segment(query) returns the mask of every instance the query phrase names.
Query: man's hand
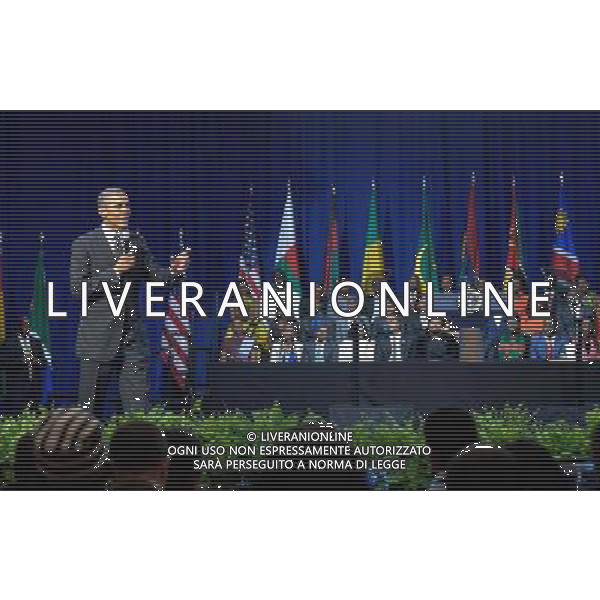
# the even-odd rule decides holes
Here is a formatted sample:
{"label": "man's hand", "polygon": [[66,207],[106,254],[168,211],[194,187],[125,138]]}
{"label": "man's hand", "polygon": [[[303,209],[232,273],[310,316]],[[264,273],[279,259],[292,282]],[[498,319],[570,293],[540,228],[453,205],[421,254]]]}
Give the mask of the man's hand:
{"label": "man's hand", "polygon": [[185,271],[189,263],[189,253],[190,249],[189,248],[184,251],[171,258],[170,269],[173,273],[180,273]]}
{"label": "man's hand", "polygon": [[134,266],[136,257],[135,254],[128,254],[126,255],[121,255],[117,260],[115,264],[114,268],[119,274],[131,269]]}

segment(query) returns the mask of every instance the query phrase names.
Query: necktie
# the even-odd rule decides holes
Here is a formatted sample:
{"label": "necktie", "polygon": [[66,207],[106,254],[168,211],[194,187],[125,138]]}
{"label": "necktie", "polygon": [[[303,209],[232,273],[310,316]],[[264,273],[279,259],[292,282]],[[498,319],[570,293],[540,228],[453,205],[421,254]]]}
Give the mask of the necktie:
{"label": "necktie", "polygon": [[553,342],[551,338],[548,338],[547,345],[547,360],[552,360],[553,356]]}

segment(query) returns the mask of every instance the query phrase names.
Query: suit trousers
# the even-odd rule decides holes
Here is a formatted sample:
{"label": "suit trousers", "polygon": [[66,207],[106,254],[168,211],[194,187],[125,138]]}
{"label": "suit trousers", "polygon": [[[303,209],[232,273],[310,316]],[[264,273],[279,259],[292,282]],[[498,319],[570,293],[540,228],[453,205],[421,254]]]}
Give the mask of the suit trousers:
{"label": "suit trousers", "polygon": [[80,367],[79,399],[80,405],[92,408],[98,417],[107,417],[115,408],[116,402],[110,398],[112,388],[118,381],[118,385],[121,408],[123,412],[134,410],[146,410],[148,406],[148,356],[144,341],[136,338],[134,329],[125,322],[120,346],[115,356],[107,362],[85,359],[81,360]]}

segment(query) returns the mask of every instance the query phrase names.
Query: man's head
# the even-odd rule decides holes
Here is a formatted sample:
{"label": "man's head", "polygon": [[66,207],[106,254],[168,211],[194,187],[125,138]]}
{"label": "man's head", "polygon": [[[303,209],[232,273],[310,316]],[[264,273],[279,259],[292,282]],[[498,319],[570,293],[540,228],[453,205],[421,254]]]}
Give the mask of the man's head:
{"label": "man's head", "polygon": [[556,332],[557,326],[555,319],[551,318],[547,318],[544,323],[543,330],[546,335],[552,335]]}
{"label": "man's head", "polygon": [[424,425],[424,433],[426,444],[431,447],[430,463],[434,472],[444,471],[449,462],[464,448],[478,441],[478,434],[473,415],[464,409],[452,407],[445,407],[434,410],[426,417]]}
{"label": "man's head", "polygon": [[581,276],[577,278],[576,285],[576,289],[577,293],[582,294],[586,294],[588,290],[588,285],[587,281],[583,276],[582,278]]}
{"label": "man's head", "polygon": [[504,449],[499,447],[480,445],[475,445],[462,451],[449,463],[446,473],[446,489],[451,491],[456,490],[466,491],[509,490],[519,490],[523,488],[523,483],[516,459]]}
{"label": "man's head", "polygon": [[114,476],[113,483],[114,487],[123,489],[147,486],[163,486],[166,480],[168,469],[167,446],[165,437],[159,428],[154,424],[142,421],[134,421],[119,426],[112,437],[110,445],[110,457],[113,468]]}
{"label": "man's head", "polygon": [[104,448],[101,438],[102,434],[101,423],[84,409],[77,408],[53,410],[34,435],[34,452],[38,470],[45,474],[50,489],[102,489],[104,485],[100,468],[104,461]]}
{"label": "man's head", "polygon": [[516,317],[509,317],[506,321],[507,328],[510,332],[515,333],[516,333],[520,330],[520,326],[519,319]]}
{"label": "man's head", "polygon": [[592,319],[586,319],[582,320],[582,333],[586,336],[590,337],[591,336],[595,336],[595,328],[594,323]]}
{"label": "man's head", "polygon": [[286,340],[292,340],[296,339],[297,335],[297,324],[295,320],[291,319],[283,319],[280,324],[280,330],[282,338]]}
{"label": "man's head", "polygon": [[98,195],[98,213],[100,216],[103,224],[115,230],[123,230],[127,229],[130,213],[129,199],[125,191],[118,187],[107,187]]}
{"label": "man's head", "polygon": [[448,274],[447,274],[442,277],[441,283],[441,287],[443,292],[452,292],[453,290],[453,281],[452,277]]}
{"label": "man's head", "polygon": [[240,335],[244,334],[245,330],[245,323],[241,317],[237,316],[232,320],[231,324],[233,333],[236,334]]}
{"label": "man's head", "polygon": [[431,333],[441,333],[444,329],[445,324],[445,320],[441,317],[431,317],[428,324],[428,328]]}
{"label": "man's head", "polygon": [[315,338],[320,342],[327,341],[332,335],[331,326],[330,322],[324,319],[316,321],[315,328]]}
{"label": "man's head", "polygon": [[525,284],[523,280],[520,276],[516,275],[512,280],[513,286],[513,295],[519,295],[523,293],[525,293]]}
{"label": "man's head", "polygon": [[274,287],[279,287],[284,285],[285,283],[285,279],[284,275],[282,271],[278,269],[276,269],[273,273],[273,281]]}

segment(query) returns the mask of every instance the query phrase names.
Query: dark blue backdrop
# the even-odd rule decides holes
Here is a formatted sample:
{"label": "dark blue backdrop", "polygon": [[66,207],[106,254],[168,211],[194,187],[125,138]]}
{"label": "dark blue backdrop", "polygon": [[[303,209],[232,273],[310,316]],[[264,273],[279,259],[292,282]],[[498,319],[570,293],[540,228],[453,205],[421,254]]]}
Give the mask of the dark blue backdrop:
{"label": "dark blue backdrop", "polygon": [[[144,233],[158,259],[165,263],[177,246],[180,226],[194,250],[189,278],[202,282],[206,289],[206,310],[213,313],[215,297],[236,274],[249,184],[253,184],[257,235],[266,276],[270,276],[288,177],[292,183],[304,280],[321,280],[331,184],[337,185],[345,275],[359,279],[371,178],[377,182],[387,270],[397,283],[411,275],[418,232],[422,175],[427,175],[439,272],[457,273],[470,172],[477,174],[478,213],[483,277],[501,282],[507,245],[510,180],[515,175],[521,212],[522,234],[527,274],[536,279],[550,262],[559,171],[565,172],[565,188],[576,247],[586,275],[597,286],[600,213],[596,203],[600,190],[599,149],[600,113],[401,112],[117,113],[0,113],[0,229],[4,235],[4,272],[8,320],[26,312],[31,298],[38,232],[45,231],[47,278],[57,283],[59,305],[77,311],[67,292],[69,249],[74,237],[96,226],[95,197],[107,185],[120,185],[129,192],[133,208],[132,224]],[[76,372],[73,348],[76,318],[51,322],[57,389],[69,394],[74,389]],[[196,345],[211,347],[215,332],[215,320],[195,320]],[[149,323],[155,349],[159,322]]]}

